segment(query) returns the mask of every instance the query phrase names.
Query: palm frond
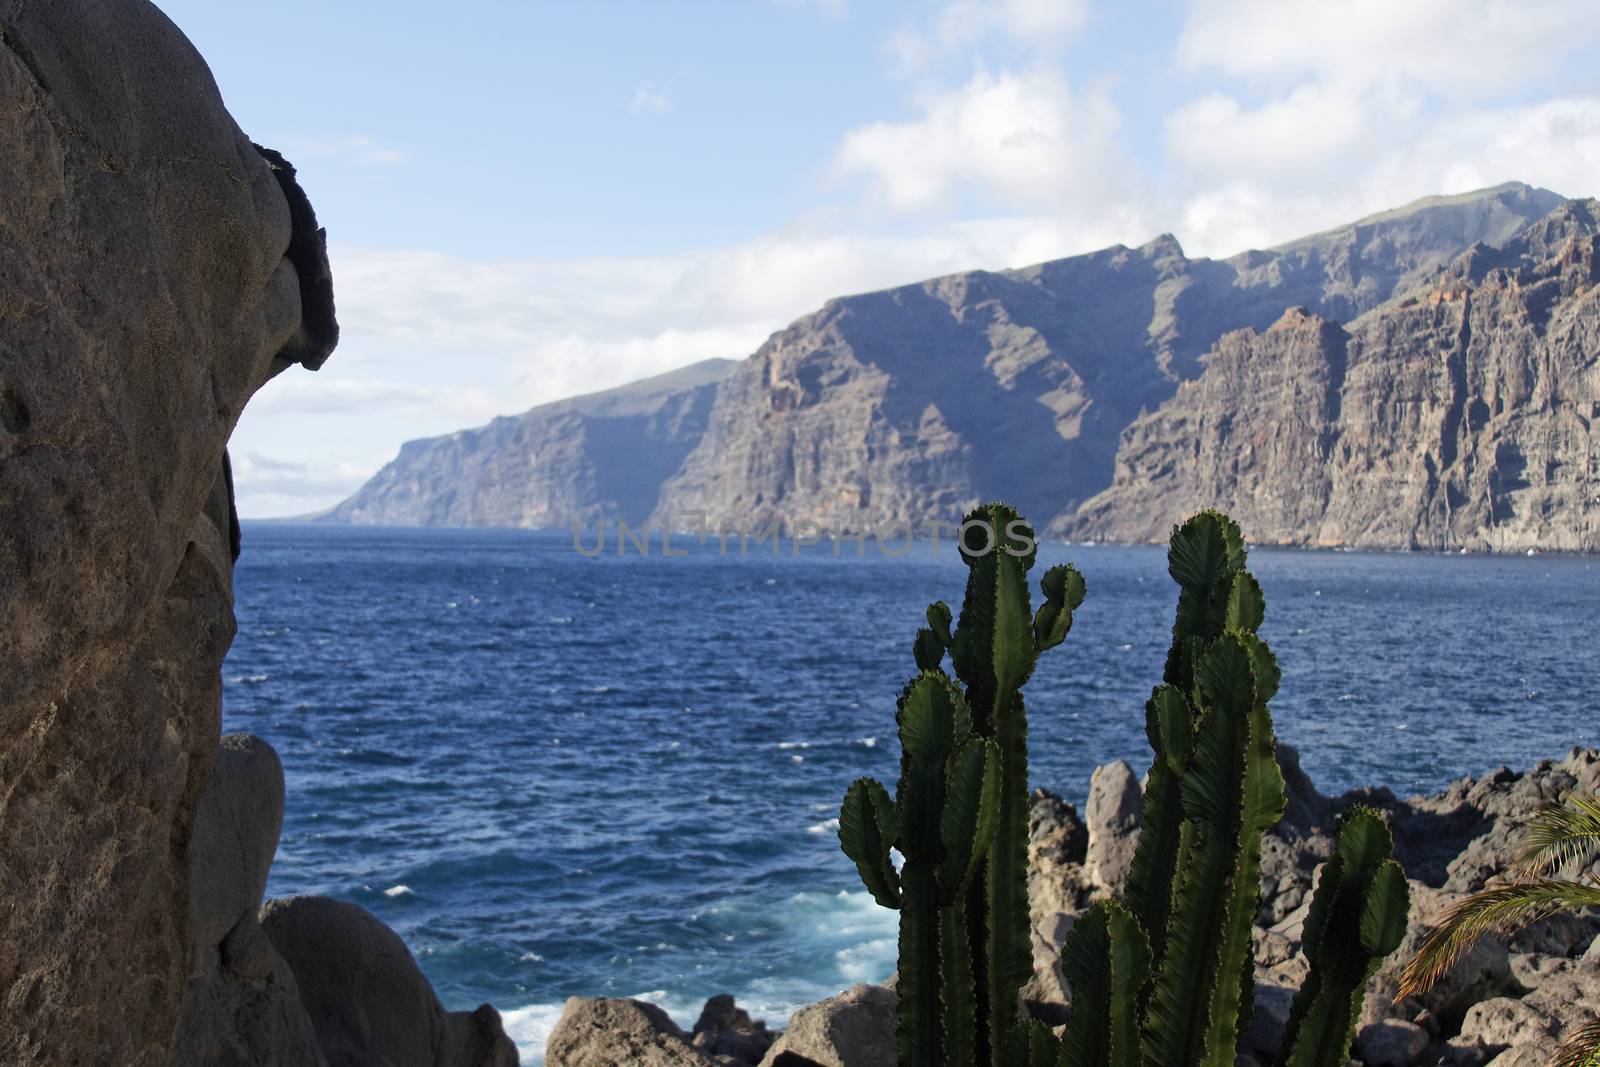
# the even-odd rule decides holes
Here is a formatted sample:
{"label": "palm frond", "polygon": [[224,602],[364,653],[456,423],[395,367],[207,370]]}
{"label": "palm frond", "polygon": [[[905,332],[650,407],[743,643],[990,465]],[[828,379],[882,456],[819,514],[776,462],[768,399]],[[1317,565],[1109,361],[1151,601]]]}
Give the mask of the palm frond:
{"label": "palm frond", "polygon": [[1590,797],[1569,797],[1565,803],[1550,803],[1541,809],[1527,830],[1527,849],[1519,865],[1520,877],[1531,878],[1560,871],[1569,865],[1592,858],[1600,847],[1600,798]]}
{"label": "palm frond", "polygon": [[1600,1020],[1594,1020],[1581,1027],[1567,1037],[1551,1062],[1551,1067],[1600,1067]]}
{"label": "palm frond", "polygon": [[1492,886],[1451,906],[1402,973],[1396,1000],[1428,990],[1485,934],[1505,934],[1564,910],[1600,905],[1600,887],[1567,880],[1542,878]]}

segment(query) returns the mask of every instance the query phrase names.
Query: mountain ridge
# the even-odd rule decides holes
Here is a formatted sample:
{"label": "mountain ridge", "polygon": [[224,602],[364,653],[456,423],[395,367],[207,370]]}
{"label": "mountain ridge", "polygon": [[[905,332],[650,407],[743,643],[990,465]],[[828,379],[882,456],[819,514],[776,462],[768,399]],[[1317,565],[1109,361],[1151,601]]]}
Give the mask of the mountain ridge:
{"label": "mountain ridge", "polygon": [[[1519,182],[1465,194],[1433,197],[1264,250],[1248,250],[1222,260],[1188,258],[1172,235],[1004,271],[970,271],[835,299],[779,331],[744,361],[724,361],[691,386],[664,376],[623,387],[628,401],[576,397],[453,435],[408,443],[394,462],[330,515],[328,521],[450,525],[564,526],[618,520],[679,528],[704,521],[730,530],[811,521],[830,529],[864,530],[895,522],[952,521],[979,498],[1002,497],[1055,533],[1131,531],[1131,523],[1107,518],[1118,497],[1101,499],[1135,470],[1126,463],[1127,433],[1208,374],[1241,329],[1264,338],[1292,306],[1343,329],[1401,314],[1410,294],[1434,289],[1454,272],[1484,276],[1554,249],[1558,229],[1582,224],[1583,204]],[[1094,501],[1100,527],[1076,522],[1079,510]],[[1392,530],[1373,545],[1419,547]]]}

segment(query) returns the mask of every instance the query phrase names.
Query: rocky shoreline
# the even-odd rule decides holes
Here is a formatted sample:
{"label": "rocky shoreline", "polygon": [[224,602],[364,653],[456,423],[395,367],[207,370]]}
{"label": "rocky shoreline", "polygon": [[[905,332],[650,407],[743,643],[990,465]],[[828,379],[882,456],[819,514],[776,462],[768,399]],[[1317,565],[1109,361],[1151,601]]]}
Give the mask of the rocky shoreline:
{"label": "rocky shoreline", "polygon": [[[1600,915],[1560,915],[1528,928],[1506,942],[1486,938],[1429,993],[1395,1002],[1398,974],[1443,909],[1509,870],[1522,853],[1521,830],[1542,805],[1572,794],[1600,793],[1600,751],[1581,747],[1522,772],[1503,767],[1476,778],[1462,778],[1440,793],[1400,798],[1384,787],[1356,789],[1334,799],[1321,794],[1301,768],[1295,748],[1279,743],[1278,753],[1290,800],[1284,817],[1263,841],[1262,904],[1255,931],[1256,1008],[1239,1067],[1263,1067],[1281,1035],[1293,994],[1306,973],[1299,940],[1317,871],[1331,850],[1337,813],[1356,802],[1384,811],[1411,884],[1413,905],[1406,941],[1369,984],[1351,1063],[1363,1067],[1529,1067],[1545,1064],[1567,1032],[1600,1016]],[[683,1032],[656,1006],[633,1000],[572,997],[549,1040],[546,1067],[805,1067],[894,1067],[894,998],[889,985],[859,985],[799,1011],[780,1035],[738,1009],[730,997],[713,998],[692,1030]],[[1060,949],[1077,916],[1097,897],[1122,888],[1137,843],[1140,783],[1133,769],[1119,760],[1094,771],[1083,815],[1053,792],[1035,790],[1031,822],[1030,871],[1035,977],[1023,993],[1026,1011],[1052,1025],[1064,1023],[1069,998],[1059,964]],[[1587,873],[1600,876],[1600,860]]]}

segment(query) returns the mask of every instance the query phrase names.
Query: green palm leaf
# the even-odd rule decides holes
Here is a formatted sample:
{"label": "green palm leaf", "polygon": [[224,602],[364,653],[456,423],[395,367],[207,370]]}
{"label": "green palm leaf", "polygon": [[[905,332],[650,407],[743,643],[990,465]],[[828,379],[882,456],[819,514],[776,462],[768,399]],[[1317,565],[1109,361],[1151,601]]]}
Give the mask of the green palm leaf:
{"label": "green palm leaf", "polygon": [[1527,832],[1527,850],[1520,863],[1520,874],[1525,878],[1552,873],[1593,858],[1600,846],[1600,799],[1593,797],[1571,797],[1564,803],[1549,804],[1540,810]]}
{"label": "green palm leaf", "polygon": [[1589,1022],[1567,1037],[1551,1062],[1551,1067],[1600,1067],[1600,1020]]}
{"label": "green palm leaf", "polygon": [[1506,934],[1559,912],[1600,905],[1600,887],[1568,880],[1540,878],[1493,886],[1453,904],[1403,972],[1396,1000],[1427,990],[1486,934]]}

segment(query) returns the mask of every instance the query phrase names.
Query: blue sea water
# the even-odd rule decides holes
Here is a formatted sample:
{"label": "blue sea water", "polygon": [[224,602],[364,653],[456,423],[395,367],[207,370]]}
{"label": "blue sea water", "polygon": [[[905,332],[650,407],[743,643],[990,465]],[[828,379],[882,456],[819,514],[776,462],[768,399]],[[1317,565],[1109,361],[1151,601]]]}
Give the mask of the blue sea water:
{"label": "blue sea water", "polygon": [[[401,932],[449,1008],[497,1004],[528,1065],[542,1062],[544,1039],[568,995],[649,996],[690,1026],[704,997],[726,991],[777,1026],[796,1006],[893,971],[895,918],[868,899],[835,841],[837,802],[858,775],[896,776],[893,701],[912,670],[910,641],[930,600],[959,604],[966,570],[953,551],[921,544],[901,559],[822,543],[799,553],[687,545],[688,557],[579,554],[570,535],[509,531],[377,530],[247,523],[236,579],[239,632],[225,667],[225,730],[257,733],[278,748],[288,775],[288,809],[269,894],[321,893],[359,902]],[[1600,560],[1565,557],[1474,557],[1255,550],[1251,564],[1269,596],[1265,635],[1285,671],[1274,718],[1323,792],[1374,783],[1413,793],[1504,763],[1517,767],[1600,741],[1593,700],[1600,663],[1595,636]],[[1066,644],[1046,655],[1028,688],[1033,780],[1081,803],[1092,767],[1115,757],[1148,764],[1141,707],[1161,671],[1176,596],[1159,549],[1043,544],[1040,566],[1073,560],[1088,579],[1088,595]]]}

